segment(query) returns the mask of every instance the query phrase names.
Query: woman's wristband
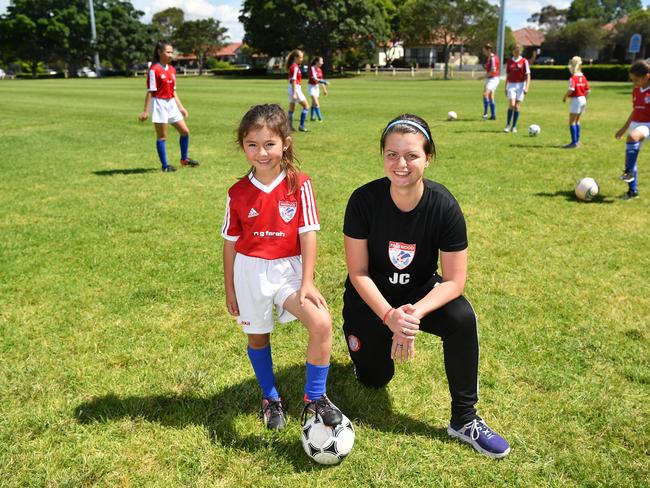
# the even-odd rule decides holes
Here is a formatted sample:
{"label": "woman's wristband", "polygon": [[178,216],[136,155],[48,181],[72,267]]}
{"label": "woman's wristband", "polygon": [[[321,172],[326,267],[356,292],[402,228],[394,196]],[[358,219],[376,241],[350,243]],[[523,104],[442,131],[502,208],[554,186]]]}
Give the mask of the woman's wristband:
{"label": "woman's wristband", "polygon": [[382,321],[383,324],[386,325],[386,320],[389,314],[394,310],[396,310],[393,308],[391,308],[387,310],[383,316]]}

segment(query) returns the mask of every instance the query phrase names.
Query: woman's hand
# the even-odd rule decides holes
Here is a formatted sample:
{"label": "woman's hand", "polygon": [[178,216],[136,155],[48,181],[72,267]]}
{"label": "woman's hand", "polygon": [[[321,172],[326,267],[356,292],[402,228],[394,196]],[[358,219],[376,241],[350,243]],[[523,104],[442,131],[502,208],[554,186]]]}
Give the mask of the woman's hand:
{"label": "woman's hand", "polygon": [[386,315],[384,322],[394,334],[399,336],[403,339],[413,338],[418,334],[419,330],[420,319],[414,315],[415,309],[411,304],[405,304],[396,309],[390,310]]}
{"label": "woman's hand", "polygon": [[403,362],[407,361],[414,357],[414,343],[415,339],[413,338],[404,339],[401,335],[394,334],[392,339],[391,354],[391,358],[398,361]]}

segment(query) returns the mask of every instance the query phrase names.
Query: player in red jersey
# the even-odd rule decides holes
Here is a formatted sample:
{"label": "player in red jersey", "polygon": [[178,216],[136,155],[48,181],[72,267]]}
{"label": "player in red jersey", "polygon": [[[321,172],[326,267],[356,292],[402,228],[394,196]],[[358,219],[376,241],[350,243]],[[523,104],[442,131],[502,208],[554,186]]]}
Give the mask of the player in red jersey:
{"label": "player in red jersey", "polygon": [[484,47],[484,52],[487,58],[485,63],[486,75],[486,80],[483,93],[483,102],[484,108],[483,119],[488,120],[488,107],[490,110],[490,120],[495,120],[496,118],[495,112],[496,108],[494,97],[494,95],[499,83],[499,60],[493,51],[493,46],[487,43]]}
{"label": "player in red jersey", "polygon": [[526,93],[528,92],[531,78],[529,64],[527,59],[521,56],[521,49],[518,45],[512,51],[512,58],[508,60],[506,67],[507,79],[505,93],[509,103],[507,115],[507,124],[503,131],[517,133],[516,127],[519,116],[520,107]]}
{"label": "player in red jersey", "polygon": [[621,197],[627,201],[638,197],[637,177],[638,173],[637,164],[638,155],[641,147],[650,134],[650,64],[645,60],[638,60],[631,66],[629,71],[631,80],[634,84],[633,97],[633,109],[625,123],[616,133],[615,138],[620,139],[629,128],[626,145],[625,170],[619,178],[628,184],[628,191]]}
{"label": "player in red jersey", "polygon": [[571,142],[563,147],[568,149],[579,147],[580,143],[580,120],[581,114],[585,111],[587,98],[590,88],[587,79],[581,71],[582,59],[578,56],[574,56],[570,61],[568,67],[572,75],[569,81],[569,87],[563,98],[564,103],[569,97],[570,101],[569,123],[571,138]]}
{"label": "player in red jersey", "polygon": [[323,57],[317,56],[311,60],[309,71],[308,92],[312,99],[312,103],[310,115],[310,120],[314,121],[316,115],[318,118],[318,122],[322,121],[322,116],[319,103],[320,87],[321,83],[323,86],[323,92],[324,96],[328,96],[327,86],[328,82],[323,79],[323,73],[321,68],[323,64]]}
{"label": "player in red jersey", "polygon": [[231,315],[236,316],[248,338],[248,355],[262,391],[262,419],[269,429],[283,429],[286,423],[285,410],[275,385],[269,333],[274,329],[274,307],[279,322],[283,323],[298,319],[308,329],[306,376],[303,419],[315,414],[327,425],[338,425],[342,419],[341,411],[326,397],[326,384],[332,347],[332,323],[326,302],[314,283],[314,271],[317,252],[316,232],[320,226],[311,180],[307,175],[298,171],[294,158],[288,118],[281,107],[275,104],[253,106],[244,116],[238,128],[238,141],[251,166],[249,173],[229,189],[222,233],[224,240],[223,258],[227,309]]}
{"label": "player in red jersey", "polygon": [[300,103],[302,110],[300,120],[299,130],[303,132],[307,132],[305,125],[307,114],[309,110],[309,104],[301,89],[302,73],[300,69],[300,65],[304,56],[302,51],[296,49],[290,53],[287,59],[287,66],[289,78],[288,95],[289,107],[288,114],[289,124],[292,131],[293,129],[293,118],[296,102]]}
{"label": "player in red jersey", "polygon": [[168,164],[166,154],[166,141],[168,133],[168,124],[172,124],[180,136],[180,150],[181,154],[180,163],[184,166],[198,166],[199,162],[189,157],[189,129],[184,120],[189,114],[181,102],[175,87],[176,73],[175,68],[170,64],[173,57],[173,48],[170,43],[162,40],[157,42],[153,54],[153,61],[149,70],[147,80],[147,90],[143,111],[138,118],[142,122],[148,119],[150,108],[157,138],[156,145],[163,172],[172,172],[176,170],[173,165]]}

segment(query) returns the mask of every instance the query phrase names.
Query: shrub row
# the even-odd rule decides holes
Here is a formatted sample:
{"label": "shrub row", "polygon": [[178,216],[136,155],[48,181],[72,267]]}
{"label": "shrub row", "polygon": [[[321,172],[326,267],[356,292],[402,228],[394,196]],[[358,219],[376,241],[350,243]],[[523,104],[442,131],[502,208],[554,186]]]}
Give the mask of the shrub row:
{"label": "shrub row", "polygon": [[267,68],[253,68],[249,69],[233,68],[216,68],[208,70],[212,75],[219,76],[263,76],[267,75]]}
{"label": "shrub row", "polygon": [[[625,82],[629,80],[629,65],[592,65],[582,67],[582,71],[589,81],[612,81]],[[531,68],[531,75],[533,79],[548,79],[561,80],[568,79],[570,74],[566,66],[547,66],[533,65]]]}

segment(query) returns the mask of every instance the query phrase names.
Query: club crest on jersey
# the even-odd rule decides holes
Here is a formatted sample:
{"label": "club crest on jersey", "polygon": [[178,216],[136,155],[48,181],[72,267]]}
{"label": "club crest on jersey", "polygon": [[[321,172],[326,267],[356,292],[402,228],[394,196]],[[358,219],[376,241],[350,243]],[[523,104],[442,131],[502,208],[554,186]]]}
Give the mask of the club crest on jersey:
{"label": "club crest on jersey", "polygon": [[281,218],[286,222],[284,223],[288,223],[295,217],[297,210],[297,201],[280,201],[278,207]]}
{"label": "club crest on jersey", "polygon": [[397,269],[401,270],[410,265],[414,257],[416,248],[416,244],[409,244],[398,242],[389,241],[388,253],[391,262]]}

